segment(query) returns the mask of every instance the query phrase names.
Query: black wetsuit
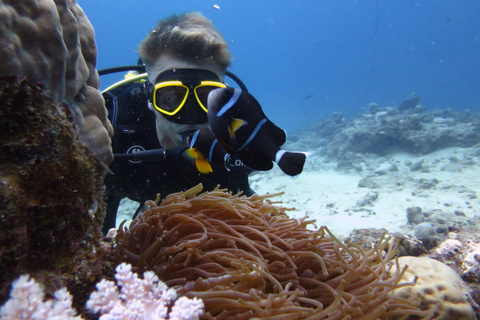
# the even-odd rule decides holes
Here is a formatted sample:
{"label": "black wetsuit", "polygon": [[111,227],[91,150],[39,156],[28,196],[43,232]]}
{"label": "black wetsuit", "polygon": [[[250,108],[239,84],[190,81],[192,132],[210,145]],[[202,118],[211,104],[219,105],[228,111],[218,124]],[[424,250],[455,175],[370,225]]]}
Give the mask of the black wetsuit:
{"label": "black wetsuit", "polygon": [[[231,158],[222,166],[213,167],[214,172],[207,175],[199,173],[195,166],[194,162],[186,159],[182,156],[183,150],[179,148],[173,152],[169,152],[169,157],[162,161],[134,161],[119,157],[116,157],[110,167],[111,172],[106,176],[105,183],[107,188],[106,192],[107,214],[103,228],[104,233],[115,226],[117,211],[120,200],[126,197],[142,204],[147,200],[153,200],[159,192],[163,198],[171,193],[186,190],[202,182],[205,191],[212,190],[218,185],[235,193],[241,191],[248,195],[253,194],[248,182],[248,174],[253,171],[246,167],[239,161]],[[148,150],[161,148],[157,138],[155,127],[155,118],[152,112],[148,110],[146,96],[143,89],[143,85],[139,83],[130,83],[103,93],[115,133],[112,144],[114,153],[119,154],[129,153],[140,150]]]}

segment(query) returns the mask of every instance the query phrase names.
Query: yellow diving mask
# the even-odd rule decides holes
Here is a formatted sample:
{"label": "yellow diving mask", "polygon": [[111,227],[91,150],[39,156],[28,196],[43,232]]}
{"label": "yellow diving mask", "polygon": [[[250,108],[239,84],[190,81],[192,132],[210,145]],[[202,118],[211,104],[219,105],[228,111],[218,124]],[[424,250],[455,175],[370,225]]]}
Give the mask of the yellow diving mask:
{"label": "yellow diving mask", "polygon": [[[149,98],[155,109],[172,121],[182,123],[190,123],[194,122],[198,123],[199,120],[196,121],[188,120],[193,117],[197,119],[202,118],[202,120],[206,119],[206,114],[208,111],[207,103],[208,95],[212,90],[219,88],[226,88],[225,84],[219,81],[218,77],[212,72],[201,69],[177,69],[166,71],[160,74],[157,78],[154,85],[150,85]],[[188,112],[182,109],[187,105]],[[202,115],[198,114],[200,107]]]}

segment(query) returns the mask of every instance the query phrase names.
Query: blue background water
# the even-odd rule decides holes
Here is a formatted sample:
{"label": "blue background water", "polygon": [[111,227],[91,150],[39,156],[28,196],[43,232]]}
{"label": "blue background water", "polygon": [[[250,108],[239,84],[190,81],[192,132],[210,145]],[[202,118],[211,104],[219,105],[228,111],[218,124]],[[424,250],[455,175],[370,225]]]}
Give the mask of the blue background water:
{"label": "blue background water", "polygon": [[[356,115],[371,102],[377,102],[381,107],[395,106],[414,92],[422,97],[421,103],[431,108],[469,109],[476,112],[480,111],[480,1],[448,0],[312,0],[308,1],[208,0],[175,1],[153,0],[78,0],[95,28],[98,48],[98,69],[133,64],[137,61],[136,46],[156,24],[160,18],[189,11],[199,11],[212,20],[225,36],[235,57],[231,70],[242,78],[251,92],[257,97],[270,119],[283,128],[294,131],[313,123],[321,117],[328,117],[334,112],[342,112],[350,116]],[[102,76],[102,89],[106,87],[122,76],[115,78]]]}

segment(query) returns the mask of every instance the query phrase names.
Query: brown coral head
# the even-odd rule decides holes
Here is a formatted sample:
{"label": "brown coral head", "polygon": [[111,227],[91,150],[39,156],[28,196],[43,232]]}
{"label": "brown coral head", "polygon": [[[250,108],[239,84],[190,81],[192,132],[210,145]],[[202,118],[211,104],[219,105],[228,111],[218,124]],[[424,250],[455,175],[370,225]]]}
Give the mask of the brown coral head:
{"label": "brown coral head", "polygon": [[306,229],[313,221],[289,218],[285,213],[285,208],[277,206],[269,199],[272,195],[249,197],[231,194],[219,189],[201,194],[202,186],[198,185],[190,190],[170,195],[159,206],[151,200],[146,203],[150,208],[133,221],[128,229],[122,225],[116,237],[117,245],[115,256],[117,260],[130,263],[140,271],[152,270],[169,286],[174,286],[182,296],[202,298],[205,304],[205,319],[246,319],[257,318],[280,319],[385,319],[407,314],[423,315],[414,307],[415,302],[389,296],[389,292],[396,287],[404,269],[391,274],[389,261],[396,250],[386,239],[367,252],[352,244],[346,245],[339,241],[324,227],[317,230]]}
{"label": "brown coral head", "polygon": [[79,142],[73,112],[69,106],[53,99],[50,92],[40,84],[28,81],[25,77],[13,76],[0,76],[0,258],[0,300],[5,299],[12,280],[23,274],[27,274],[46,285],[48,295],[61,287],[69,286],[70,290],[75,286],[76,301],[82,300],[95,279],[100,276],[101,267],[95,247],[102,235],[101,228],[105,214],[103,199],[103,177],[107,170],[106,166],[97,160],[91,150]]}

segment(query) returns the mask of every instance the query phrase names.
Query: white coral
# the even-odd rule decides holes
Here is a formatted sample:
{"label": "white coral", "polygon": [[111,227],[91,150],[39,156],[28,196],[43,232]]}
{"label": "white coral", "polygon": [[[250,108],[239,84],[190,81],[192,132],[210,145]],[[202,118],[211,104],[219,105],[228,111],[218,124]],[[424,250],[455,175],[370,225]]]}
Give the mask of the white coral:
{"label": "white coral", "polygon": [[[90,311],[101,314],[100,320],[159,320],[166,319],[168,312],[168,308],[177,297],[177,292],[173,289],[169,289],[153,272],[149,271],[144,273],[144,278],[140,279],[137,274],[131,271],[131,265],[122,262],[116,269],[116,275],[117,285],[112,281],[103,280],[97,284],[97,291],[92,293],[87,303],[87,307]],[[199,318],[203,311],[204,306],[202,300],[183,297],[176,301],[169,316],[169,319],[176,320],[194,320]]]}
{"label": "white coral", "polygon": [[193,298],[195,299],[189,299],[185,297],[180,297],[175,303],[169,315],[169,320],[195,320],[199,319],[199,315],[202,314],[204,306],[202,299]]}
{"label": "white coral", "polygon": [[30,279],[28,275],[22,275],[12,283],[12,290],[10,294],[10,298],[0,309],[0,319],[5,320],[24,319],[39,320],[43,319],[64,320],[81,320],[81,316],[76,316],[76,312],[72,307],[72,297],[65,288],[59,290],[54,293],[54,300],[44,301],[44,292],[40,286],[34,279]]}
{"label": "white coral", "polygon": [[[170,289],[151,271],[144,272],[144,279],[139,279],[137,274],[131,271],[131,265],[122,262],[116,269],[116,282],[103,280],[96,284],[97,291],[91,293],[86,307],[92,312],[101,314],[99,320],[198,320],[204,309],[203,301],[197,298],[191,299],[184,297],[177,299],[177,294],[174,289]],[[19,319],[30,320],[83,320],[72,307],[72,297],[65,288],[55,291],[53,300],[44,301],[44,292],[38,283],[27,275],[23,275],[13,282],[9,300],[0,309],[0,320],[15,320]],[[170,313],[168,313],[170,305],[175,301]]]}

